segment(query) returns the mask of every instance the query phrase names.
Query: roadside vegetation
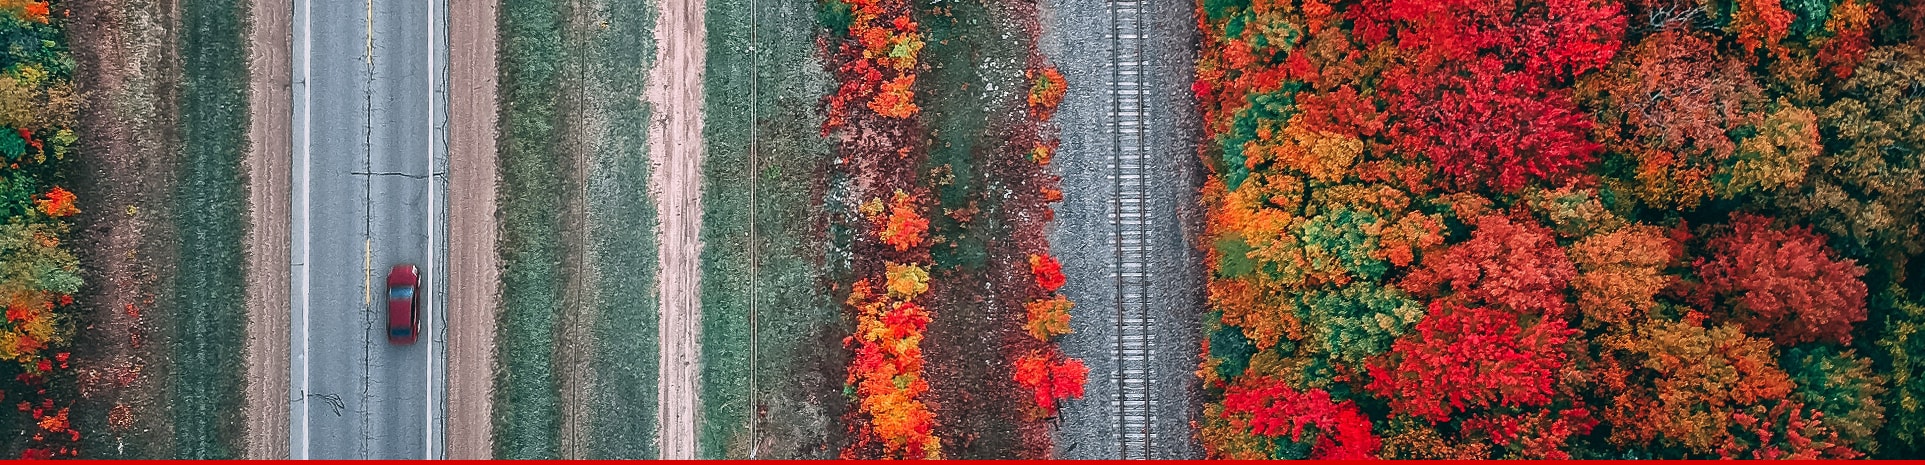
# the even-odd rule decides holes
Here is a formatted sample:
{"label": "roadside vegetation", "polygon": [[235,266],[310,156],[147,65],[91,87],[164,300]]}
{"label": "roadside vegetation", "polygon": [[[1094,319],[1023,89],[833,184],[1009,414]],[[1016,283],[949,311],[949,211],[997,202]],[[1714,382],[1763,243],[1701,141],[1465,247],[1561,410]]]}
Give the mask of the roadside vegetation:
{"label": "roadside vegetation", "polygon": [[176,283],[163,319],[174,327],[166,336],[172,351],[170,415],[175,421],[175,459],[236,459],[242,451],[244,390],[244,347],[245,327],[243,255],[247,196],[241,164],[247,142],[248,45],[245,40],[249,5],[244,0],[192,0],[181,2],[180,52],[182,71],[180,118],[181,162],[174,207],[175,221],[180,237]]}
{"label": "roadside vegetation", "polygon": [[0,37],[8,38],[8,47],[0,53],[0,303],[5,305],[5,320],[0,325],[0,397],[17,408],[4,409],[7,450],[19,452],[6,458],[30,459],[80,457],[82,432],[72,426],[72,407],[79,397],[70,363],[70,347],[76,330],[74,296],[83,286],[78,259],[61,241],[69,232],[68,218],[79,213],[76,196],[61,186],[73,146],[80,136],[74,132],[80,103],[73,84],[74,63],[65,45],[64,22],[52,14],[62,8],[45,1],[0,1]]}
{"label": "roadside vegetation", "polygon": [[753,446],[756,459],[833,459],[844,433],[836,425],[846,406],[841,393],[848,355],[822,347],[836,347],[849,331],[828,286],[846,265],[834,258],[824,205],[834,201],[823,183],[830,175],[829,143],[817,135],[822,116],[815,109],[831,84],[815,52],[816,22],[811,2],[769,1],[713,0],[707,6],[707,68],[704,75],[704,165],[702,253],[703,360],[702,417],[698,432],[703,458],[749,458]]}
{"label": "roadside vegetation", "polygon": [[597,0],[582,0],[587,24],[576,23],[585,56],[577,61],[583,69],[583,140],[590,174],[587,178],[588,265],[593,271],[592,312],[588,330],[594,349],[585,366],[593,380],[586,404],[584,458],[600,460],[653,459],[660,455],[656,442],[660,347],[657,239],[657,212],[647,193],[651,171],[646,141],[651,109],[638,96],[644,93],[646,70],[652,67],[657,53],[652,35],[657,16],[652,4]]}
{"label": "roadside vegetation", "polygon": [[565,290],[563,217],[565,193],[578,192],[562,171],[570,166],[555,152],[565,122],[560,83],[566,54],[564,11],[549,1],[507,0],[499,5],[500,80],[499,204],[502,294],[497,329],[493,457],[499,459],[552,459],[560,457],[561,412],[560,381],[556,359],[557,323],[563,311],[562,295]]}
{"label": "roadside vegetation", "polygon": [[646,141],[650,109],[641,101],[645,72],[654,60],[652,8],[587,0],[571,2],[506,1],[501,9],[500,208],[503,307],[498,317],[494,457],[505,459],[570,458],[603,459],[657,459],[656,418],[659,370],[656,211],[647,194],[650,169]]}

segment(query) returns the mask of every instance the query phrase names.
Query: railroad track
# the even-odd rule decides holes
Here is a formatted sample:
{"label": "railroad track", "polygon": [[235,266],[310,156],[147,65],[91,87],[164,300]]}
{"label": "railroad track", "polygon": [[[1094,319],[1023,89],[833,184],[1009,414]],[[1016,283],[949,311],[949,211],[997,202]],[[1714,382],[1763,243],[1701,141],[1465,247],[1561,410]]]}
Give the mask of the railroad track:
{"label": "railroad track", "polygon": [[1114,184],[1110,217],[1115,229],[1115,344],[1112,355],[1118,366],[1112,376],[1118,391],[1113,401],[1112,427],[1118,434],[1118,457],[1124,459],[1150,459],[1157,446],[1155,383],[1155,319],[1151,307],[1149,280],[1152,246],[1150,227],[1149,144],[1147,121],[1147,67],[1144,54],[1144,0],[1110,0],[1107,5],[1111,26],[1108,36],[1112,46],[1112,72],[1107,90],[1112,103],[1110,114],[1112,154],[1108,175]]}

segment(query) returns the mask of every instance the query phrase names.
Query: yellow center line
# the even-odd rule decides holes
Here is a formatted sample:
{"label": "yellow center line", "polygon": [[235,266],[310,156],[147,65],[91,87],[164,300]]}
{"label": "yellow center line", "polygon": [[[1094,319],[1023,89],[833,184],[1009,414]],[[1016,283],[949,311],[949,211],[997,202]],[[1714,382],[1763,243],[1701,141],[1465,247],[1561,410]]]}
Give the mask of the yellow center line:
{"label": "yellow center line", "polygon": [[372,56],[373,52],[373,28],[372,30],[373,13],[372,9],[373,5],[373,0],[366,1],[366,12],[367,16],[366,27],[367,31],[364,55],[372,70],[373,58]]}
{"label": "yellow center line", "polygon": [[372,279],[373,273],[372,252],[371,250],[372,242],[371,237],[364,240],[364,307],[372,304]]}
{"label": "yellow center line", "polygon": [[[371,235],[364,239],[364,306],[372,306],[372,279],[373,273],[372,250],[372,240]],[[364,57],[371,73],[373,69],[373,0],[366,0],[366,20],[365,50]]]}

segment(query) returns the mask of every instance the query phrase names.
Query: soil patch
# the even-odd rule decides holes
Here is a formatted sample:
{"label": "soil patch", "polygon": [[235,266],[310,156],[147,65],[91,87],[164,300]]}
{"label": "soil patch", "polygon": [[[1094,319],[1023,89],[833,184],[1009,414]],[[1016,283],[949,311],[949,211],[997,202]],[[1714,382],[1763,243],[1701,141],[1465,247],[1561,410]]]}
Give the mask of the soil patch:
{"label": "soil patch", "polygon": [[703,244],[698,236],[701,230],[702,82],[704,47],[703,6],[699,0],[664,0],[654,31],[658,50],[646,96],[656,115],[650,125],[652,137],[648,137],[649,157],[656,170],[650,180],[651,192],[663,215],[658,234],[661,253],[659,273],[662,300],[660,328],[661,359],[660,406],[662,457],[668,459],[693,459],[698,456],[696,430],[700,386],[702,315],[698,293],[702,276],[698,261]]}
{"label": "soil patch", "polygon": [[172,33],[178,20],[169,3],[141,0],[72,3],[67,32],[77,65],[76,84],[87,97],[78,132],[83,133],[70,182],[83,214],[76,216],[73,250],[82,262],[86,285],[75,297],[80,306],[73,358],[81,396],[73,409],[76,428],[85,432],[82,448],[84,458],[126,459],[175,457],[174,426],[167,398],[171,354],[164,342],[169,320],[157,317],[156,302],[169,295],[175,282],[178,233],[170,220],[174,208],[169,199],[177,184],[178,144],[175,138],[179,76]]}

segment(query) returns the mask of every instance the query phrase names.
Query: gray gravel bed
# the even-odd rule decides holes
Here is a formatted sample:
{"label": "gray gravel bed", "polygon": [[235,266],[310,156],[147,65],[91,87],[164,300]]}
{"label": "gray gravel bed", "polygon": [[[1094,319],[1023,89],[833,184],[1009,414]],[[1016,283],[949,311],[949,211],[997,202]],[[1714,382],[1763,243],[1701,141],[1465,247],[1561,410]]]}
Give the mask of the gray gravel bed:
{"label": "gray gravel bed", "polygon": [[[1111,172],[1113,121],[1109,111],[1114,103],[1107,91],[1112,73],[1109,11],[1104,0],[1041,0],[1041,50],[1064,74],[1070,88],[1054,120],[1062,129],[1062,144],[1052,163],[1065,194],[1050,236],[1052,252],[1061,258],[1068,283],[1062,292],[1078,304],[1072,312],[1072,333],[1059,342],[1068,355],[1084,359],[1091,371],[1085,399],[1067,403],[1055,442],[1059,459],[1108,459],[1140,457],[1135,451],[1124,455],[1116,422],[1117,360],[1113,354],[1117,344],[1116,228],[1108,216],[1114,211]],[[1150,286],[1156,321],[1153,367],[1154,435],[1149,457],[1159,459],[1199,458],[1202,454],[1189,425],[1200,409],[1196,376],[1204,285],[1201,254],[1196,245],[1202,213],[1197,196],[1204,172],[1196,153],[1199,119],[1191,88],[1196,50],[1194,8],[1190,2],[1155,0],[1146,2],[1144,55],[1152,60],[1145,65],[1151,163],[1152,264],[1157,276]]]}

